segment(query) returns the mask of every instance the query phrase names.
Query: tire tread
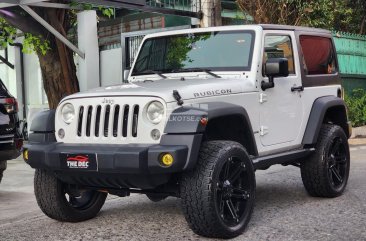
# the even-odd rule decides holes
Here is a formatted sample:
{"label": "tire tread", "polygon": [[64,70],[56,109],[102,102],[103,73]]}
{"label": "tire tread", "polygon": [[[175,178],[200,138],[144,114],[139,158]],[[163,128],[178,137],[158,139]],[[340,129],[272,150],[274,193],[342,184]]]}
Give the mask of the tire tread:
{"label": "tire tread", "polygon": [[62,185],[60,181],[52,174],[49,171],[37,169],[35,173],[34,182],[34,186],[35,194],[38,205],[43,212],[49,217],[56,220],[66,222],[78,222],[87,220],[92,218],[96,216],[100,210],[104,203],[106,198],[107,194],[103,193],[99,193],[94,204],[86,210],[81,211],[74,208],[70,206],[65,203],[66,200],[62,193]]}
{"label": "tire tread", "polygon": [[[195,233],[206,237],[215,238],[232,238],[242,233],[244,230],[239,230],[235,232],[228,232],[227,230],[223,229],[215,215],[214,205],[212,205],[214,196],[211,193],[212,177],[218,158],[224,153],[234,148],[239,148],[246,152],[244,148],[239,143],[231,141],[210,141],[202,144],[197,164],[194,170],[183,175],[181,185],[181,196],[183,212],[190,227]],[[253,208],[249,211],[252,212]]]}
{"label": "tire tread", "polygon": [[301,164],[301,175],[304,186],[307,191],[311,196],[318,197],[336,197],[341,195],[343,191],[341,192],[334,192],[329,185],[328,178],[326,174],[327,170],[326,170],[324,149],[325,149],[332,135],[336,132],[342,131],[345,139],[346,137],[341,127],[335,125],[329,124],[323,124],[320,131],[316,146],[316,151],[309,159],[305,161]]}

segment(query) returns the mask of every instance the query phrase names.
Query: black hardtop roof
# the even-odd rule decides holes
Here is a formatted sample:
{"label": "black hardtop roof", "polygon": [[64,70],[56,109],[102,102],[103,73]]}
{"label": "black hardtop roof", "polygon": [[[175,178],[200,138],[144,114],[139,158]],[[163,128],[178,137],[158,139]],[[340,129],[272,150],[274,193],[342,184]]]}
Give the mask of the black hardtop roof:
{"label": "black hardtop roof", "polygon": [[307,27],[297,26],[284,25],[268,24],[258,24],[265,30],[283,30],[296,31],[307,32],[318,33],[327,34],[331,34],[331,31],[323,29]]}

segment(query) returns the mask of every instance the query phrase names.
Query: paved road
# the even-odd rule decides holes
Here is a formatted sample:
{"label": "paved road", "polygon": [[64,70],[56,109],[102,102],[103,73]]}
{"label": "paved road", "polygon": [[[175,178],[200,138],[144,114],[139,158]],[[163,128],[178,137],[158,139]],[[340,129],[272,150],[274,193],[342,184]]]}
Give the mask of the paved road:
{"label": "paved road", "polygon": [[[0,186],[0,240],[165,240],[204,240],[189,229],[180,210],[179,199],[171,198],[159,203],[152,203],[144,195],[136,195],[126,198],[118,198],[110,196],[98,217],[86,222],[74,224],[57,222],[44,216],[37,206],[33,192],[33,170],[20,160],[9,161],[8,169]],[[235,240],[366,240],[366,146],[351,146],[352,162],[351,173],[348,187],[344,195],[335,199],[312,198],[307,195],[302,185],[299,168],[276,166],[257,173],[257,202],[253,216],[247,231]]]}

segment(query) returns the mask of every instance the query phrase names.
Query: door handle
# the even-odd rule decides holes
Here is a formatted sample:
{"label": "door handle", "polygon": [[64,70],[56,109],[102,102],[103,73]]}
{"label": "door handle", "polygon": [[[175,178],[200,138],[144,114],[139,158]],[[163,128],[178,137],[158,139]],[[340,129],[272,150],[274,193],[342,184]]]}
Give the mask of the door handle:
{"label": "door handle", "polygon": [[299,91],[297,92],[304,91],[304,87],[302,86],[297,86],[295,87],[291,87],[291,90],[292,92]]}

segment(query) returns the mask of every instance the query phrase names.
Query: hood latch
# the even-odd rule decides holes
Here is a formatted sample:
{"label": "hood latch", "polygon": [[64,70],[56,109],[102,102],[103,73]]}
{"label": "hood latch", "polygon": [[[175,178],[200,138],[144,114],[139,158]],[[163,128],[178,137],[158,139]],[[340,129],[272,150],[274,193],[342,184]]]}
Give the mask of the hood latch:
{"label": "hood latch", "polygon": [[173,96],[175,100],[176,100],[178,105],[182,106],[184,103],[181,96],[177,90],[173,90]]}

